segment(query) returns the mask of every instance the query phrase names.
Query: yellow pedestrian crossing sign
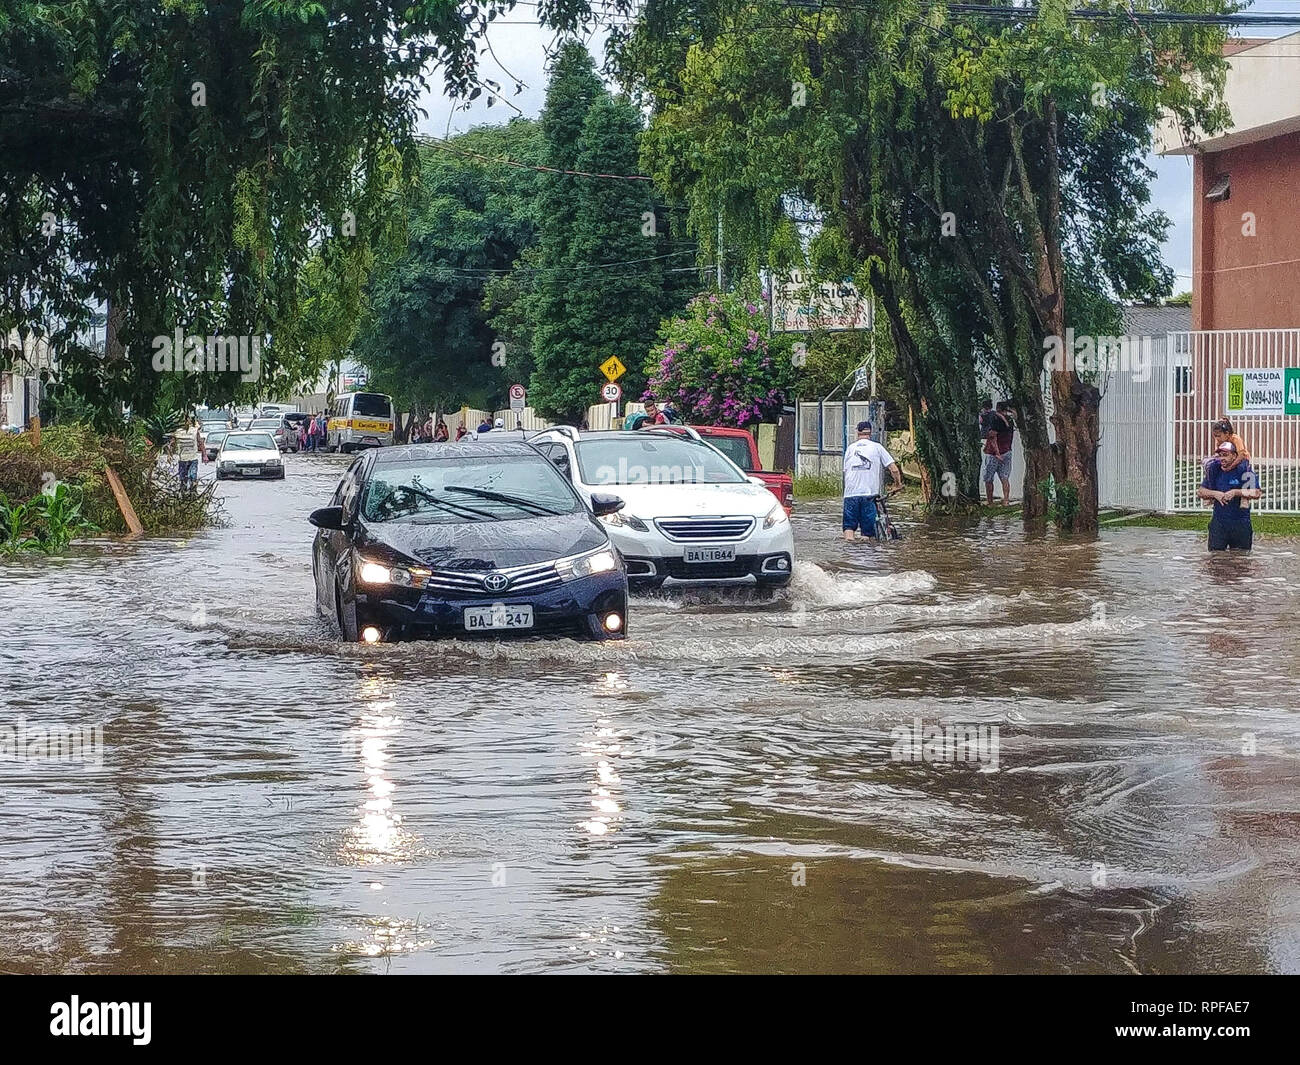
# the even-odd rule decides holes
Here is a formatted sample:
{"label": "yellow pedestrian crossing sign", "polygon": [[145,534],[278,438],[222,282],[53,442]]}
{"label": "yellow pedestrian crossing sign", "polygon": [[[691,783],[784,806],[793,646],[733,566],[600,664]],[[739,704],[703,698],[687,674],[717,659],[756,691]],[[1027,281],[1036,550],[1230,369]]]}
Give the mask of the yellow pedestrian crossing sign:
{"label": "yellow pedestrian crossing sign", "polygon": [[614,382],[626,372],[626,367],[616,356],[612,356],[600,365],[600,369],[609,382]]}

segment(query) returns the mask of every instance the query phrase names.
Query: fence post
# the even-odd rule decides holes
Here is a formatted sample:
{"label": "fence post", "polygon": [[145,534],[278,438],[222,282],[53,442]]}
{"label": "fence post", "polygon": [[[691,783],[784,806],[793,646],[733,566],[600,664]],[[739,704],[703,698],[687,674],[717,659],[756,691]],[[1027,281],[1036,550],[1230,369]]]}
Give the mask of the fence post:
{"label": "fence post", "polygon": [[[1174,507],[1175,487],[1174,483],[1176,466],[1175,459],[1175,405],[1174,401],[1175,391],[1176,361],[1174,357],[1174,333],[1167,333],[1165,349],[1166,373],[1165,462],[1165,504],[1164,511],[1172,514]],[[1189,367],[1189,374],[1194,373],[1194,367]]]}

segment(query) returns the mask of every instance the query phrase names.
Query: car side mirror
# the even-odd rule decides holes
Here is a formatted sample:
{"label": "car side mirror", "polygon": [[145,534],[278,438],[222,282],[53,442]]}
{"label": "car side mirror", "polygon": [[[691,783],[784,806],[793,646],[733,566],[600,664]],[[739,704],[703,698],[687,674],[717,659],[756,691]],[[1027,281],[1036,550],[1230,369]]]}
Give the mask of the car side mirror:
{"label": "car side mirror", "polygon": [[763,479],[755,476],[750,476],[746,479],[752,484],[765,489],[767,486]]}
{"label": "car side mirror", "polygon": [[595,516],[600,517],[617,512],[625,507],[625,503],[620,497],[605,493],[594,493],[591,498],[592,509]]}
{"label": "car side mirror", "polygon": [[330,506],[315,510],[310,514],[308,519],[311,524],[319,528],[327,530],[343,530],[345,526],[342,506]]}

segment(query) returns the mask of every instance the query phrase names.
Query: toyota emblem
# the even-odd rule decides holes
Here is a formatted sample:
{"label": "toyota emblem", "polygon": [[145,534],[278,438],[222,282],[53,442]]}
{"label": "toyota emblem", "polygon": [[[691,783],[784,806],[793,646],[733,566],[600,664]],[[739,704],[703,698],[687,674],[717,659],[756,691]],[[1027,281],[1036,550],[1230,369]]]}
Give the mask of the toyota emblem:
{"label": "toyota emblem", "polygon": [[497,572],[487,574],[483,578],[483,585],[488,591],[497,592],[503,591],[510,584],[510,579],[507,575]]}

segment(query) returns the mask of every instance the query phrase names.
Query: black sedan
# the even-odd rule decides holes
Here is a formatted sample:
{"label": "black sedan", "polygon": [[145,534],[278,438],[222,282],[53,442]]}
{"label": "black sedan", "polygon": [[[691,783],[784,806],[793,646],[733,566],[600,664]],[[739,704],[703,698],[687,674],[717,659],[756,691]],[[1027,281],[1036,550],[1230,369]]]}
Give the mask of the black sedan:
{"label": "black sedan", "polygon": [[597,517],[621,509],[618,497],[595,495],[590,508],[565,477],[531,443],[505,442],[439,443],[366,450],[356,460],[338,485],[330,506],[312,512],[309,521],[319,529],[312,544],[317,610],[334,619],[346,640],[370,642],[425,636],[563,635],[594,639],[622,639],[627,627],[627,581],[621,559]]}

